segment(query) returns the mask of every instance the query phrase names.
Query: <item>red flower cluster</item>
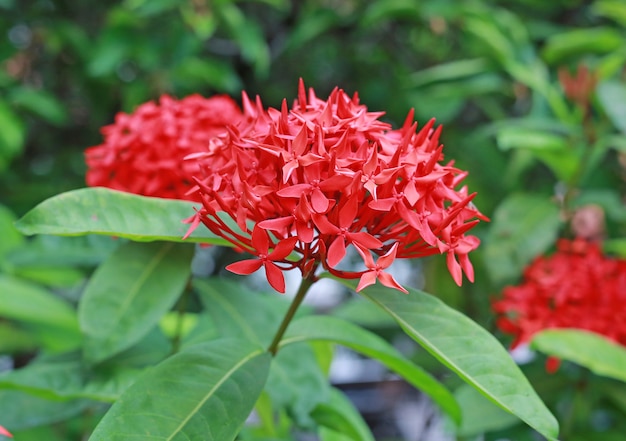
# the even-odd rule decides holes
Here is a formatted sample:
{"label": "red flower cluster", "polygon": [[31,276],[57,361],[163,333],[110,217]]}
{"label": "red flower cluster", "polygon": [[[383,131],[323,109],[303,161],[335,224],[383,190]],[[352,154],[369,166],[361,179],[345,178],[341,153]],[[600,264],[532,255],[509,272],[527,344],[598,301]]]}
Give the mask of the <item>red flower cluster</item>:
{"label": "red flower cluster", "polygon": [[85,153],[88,168],[86,179],[88,186],[102,186],[137,194],[165,198],[195,200],[187,193],[194,184],[190,177],[198,172],[198,166],[191,161],[182,161],[187,155],[205,150],[215,137],[225,134],[227,125],[236,123],[242,115],[238,105],[228,96],[215,96],[208,99],[194,94],[178,101],[169,96],[162,95],[158,103],[150,102],[141,105],[131,114],[118,113],[114,124],[103,127],[104,143],[87,149]]}
{"label": "red flower cluster", "polygon": [[[434,120],[418,130],[410,112],[402,128],[395,130],[380,120],[382,112],[368,112],[357,96],[351,97],[336,88],[326,100],[319,99],[311,88],[307,93],[301,81],[298,96],[290,109],[285,101],[280,109],[264,109],[259,98],[253,103],[243,94],[244,119],[231,128],[227,137],[213,140],[202,153],[192,155],[193,160],[201,164],[203,173],[194,175],[202,206],[191,220],[190,232],[201,222],[214,233],[232,242],[236,247],[258,257],[228,265],[228,270],[240,274],[249,274],[264,266],[269,283],[279,292],[284,292],[285,284],[282,271],[297,268],[307,277],[321,264],[329,272],[343,278],[360,278],[358,291],[378,280],[383,284],[407,292],[384,270],[397,258],[415,258],[440,253],[446,253],[448,267],[456,283],[460,285],[463,271],[471,281],[474,272],[467,254],[478,246],[479,239],[464,234],[485,217],[470,203],[476,194],[469,194],[466,187],[457,188],[468,173],[455,168],[453,162],[442,164],[442,147],[439,143],[440,127],[433,129]],[[336,269],[352,245],[363,258],[366,269],[357,273]],[[380,256],[376,262],[372,254]]]}
{"label": "red flower cluster", "polygon": [[563,239],[557,243],[557,250],[551,257],[539,256],[525,270],[523,283],[518,286],[509,286],[504,289],[503,298],[493,303],[493,310],[501,315],[496,323],[500,329],[515,336],[512,348],[529,341],[534,334],[547,328],[577,328],[601,334],[618,343],[626,346],[626,260],[615,259],[604,256],[599,246],[595,243],[579,239],[571,241]]}

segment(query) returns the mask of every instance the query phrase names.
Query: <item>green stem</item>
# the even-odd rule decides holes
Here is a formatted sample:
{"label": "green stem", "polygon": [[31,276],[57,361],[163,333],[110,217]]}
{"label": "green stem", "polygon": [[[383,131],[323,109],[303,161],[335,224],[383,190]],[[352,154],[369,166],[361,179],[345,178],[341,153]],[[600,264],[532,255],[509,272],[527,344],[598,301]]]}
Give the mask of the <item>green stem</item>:
{"label": "green stem", "polygon": [[284,317],[278,330],[272,342],[268,348],[268,350],[273,356],[277,354],[279,344],[289,324],[293,318],[297,310],[304,298],[310,287],[318,279],[312,274],[303,278],[296,294],[287,312]]}

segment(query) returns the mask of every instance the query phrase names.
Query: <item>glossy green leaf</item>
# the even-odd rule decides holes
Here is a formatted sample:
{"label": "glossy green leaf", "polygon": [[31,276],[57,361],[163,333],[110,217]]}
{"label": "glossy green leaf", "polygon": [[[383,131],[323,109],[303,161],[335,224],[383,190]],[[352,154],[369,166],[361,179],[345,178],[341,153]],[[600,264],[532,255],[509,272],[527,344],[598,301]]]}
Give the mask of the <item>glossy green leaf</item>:
{"label": "glossy green leaf", "polygon": [[322,403],[315,408],[312,414],[313,419],[320,425],[331,429],[345,436],[352,441],[374,441],[374,438],[367,424],[354,406],[350,401],[342,392],[335,388],[331,388],[330,399],[327,403]]}
{"label": "glossy green leaf", "polygon": [[485,263],[492,279],[497,285],[514,282],[520,275],[524,267],[535,257],[544,252],[553,245],[562,223],[557,205],[547,197],[532,194],[516,193],[508,196],[497,208],[492,218],[492,222],[484,244]]}
{"label": "glossy green leaf", "polygon": [[463,437],[476,436],[490,431],[503,429],[520,422],[518,418],[497,406],[486,398],[475,389],[467,384],[463,384],[455,391],[454,395],[462,410],[462,423],[457,430],[457,434]]}
{"label": "glossy green leaf", "polygon": [[[550,440],[556,440],[558,433],[558,422],[537,395],[528,381],[505,349],[494,336],[461,313],[449,307],[437,298],[417,290],[409,289],[409,295],[378,285],[361,290],[361,294],[386,311],[396,319],[404,331],[447,367],[493,402],[522,420]],[[345,285],[354,289],[357,284],[353,281],[342,281]]]}
{"label": "glossy green leaf", "polygon": [[29,323],[58,327],[70,331],[78,331],[78,324],[76,313],[69,303],[37,285],[0,273],[0,316]]}
{"label": "glossy green leaf", "polygon": [[193,346],[171,357],[146,373],[115,403],[96,428],[91,437],[90,441],[135,441],[141,439],[154,439],[178,441],[225,441],[234,440],[250,413],[264,386],[268,373],[271,356],[260,347],[243,340],[218,340]]}
{"label": "glossy green leaf", "polygon": [[[67,236],[94,234],[109,235],[126,238],[136,241],[148,241],[163,240],[181,242],[189,226],[181,221],[193,215],[193,203],[185,201],[146,197],[104,188],[84,188],[60,194],[44,201],[23,216],[16,224],[18,230],[27,235],[40,234],[49,234]],[[226,241],[214,235],[201,225],[186,241],[191,242],[201,242],[222,245],[229,245]]]}
{"label": "glossy green leaf", "polygon": [[548,355],[571,361],[587,368],[596,374],[626,382],[626,348],[598,334],[578,329],[548,329],[535,334],[531,343],[532,347]]}
{"label": "glossy green leaf", "polygon": [[11,354],[15,352],[28,353],[37,350],[37,339],[31,333],[12,323],[6,322],[0,322],[0,354]]}
{"label": "glossy green leaf", "polygon": [[626,87],[622,82],[611,80],[599,84],[597,88],[597,95],[607,115],[618,130],[619,130],[626,135]]}
{"label": "glossy green leaf", "polygon": [[147,334],[174,304],[184,290],[190,275],[193,247],[189,244],[178,244],[170,242],[160,242],[144,243],[128,242],[117,249],[94,273],[87,286],[79,304],[79,317],[81,329],[85,336],[85,357],[92,362],[100,361],[131,346]]}
{"label": "glossy green leaf", "polygon": [[453,420],[460,423],[460,410],[452,394],[440,383],[428,373],[418,366],[408,360],[392,346],[379,336],[349,322],[329,316],[307,316],[294,321],[288,329],[285,336],[281,342],[280,347],[297,342],[309,340],[327,340],[340,344],[371,358],[378,360],[388,368],[403,377],[408,382],[431,397]]}

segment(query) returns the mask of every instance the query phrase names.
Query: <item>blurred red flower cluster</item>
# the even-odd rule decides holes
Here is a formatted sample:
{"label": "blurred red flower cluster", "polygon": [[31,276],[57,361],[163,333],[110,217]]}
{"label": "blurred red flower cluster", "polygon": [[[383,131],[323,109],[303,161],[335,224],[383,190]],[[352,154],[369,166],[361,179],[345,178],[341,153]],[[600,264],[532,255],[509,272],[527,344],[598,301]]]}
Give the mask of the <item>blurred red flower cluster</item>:
{"label": "blurred red flower cluster", "polygon": [[6,430],[3,426],[0,426],[0,435],[13,438],[12,437],[12,434]]}
{"label": "blurred red flower cluster", "polygon": [[626,260],[612,258],[604,255],[599,245],[582,239],[570,240],[560,239],[557,244],[557,251],[549,256],[539,256],[525,269],[523,282],[517,286],[509,286],[504,289],[503,297],[493,303],[493,310],[500,315],[497,324],[502,331],[516,336],[511,348],[530,341],[534,334],[547,328],[577,328],[601,334],[618,343],[626,346],[626,318],[624,306],[626,302]]}
{"label": "blurred red flower cluster", "polygon": [[115,123],[101,128],[105,139],[102,144],[88,148],[85,153],[87,166],[86,182],[90,186],[102,186],[141,195],[175,199],[195,199],[187,193],[193,184],[191,176],[197,173],[197,164],[182,159],[188,155],[200,151],[204,151],[213,138],[225,134],[227,125],[236,123],[242,114],[236,102],[227,96],[215,96],[207,99],[199,95],[191,95],[179,101],[163,94],[158,103],[150,102],[142,104],[131,114],[120,113],[116,116]]}
{"label": "blurred red flower cluster", "polygon": [[[473,269],[467,254],[478,246],[479,239],[464,234],[485,217],[470,203],[474,196],[463,186],[457,189],[467,174],[454,166],[453,162],[443,163],[442,146],[439,142],[440,128],[434,129],[432,120],[418,131],[411,113],[399,130],[380,120],[383,112],[369,112],[356,95],[351,97],[339,89],[334,89],[327,100],[320,99],[301,82],[298,97],[290,108],[285,100],[281,109],[264,108],[259,98],[254,102],[243,94],[244,116],[240,123],[230,128],[227,136],[206,143],[204,152],[191,155],[201,166],[201,173],[190,174],[197,182],[197,196],[203,204],[193,219],[191,229],[202,223],[216,234],[256,257],[229,265],[228,269],[239,274],[249,274],[264,266],[269,283],[279,292],[284,292],[285,284],[282,271],[297,268],[307,277],[321,264],[330,273],[343,278],[360,278],[358,290],[379,281],[385,285],[406,292],[385,270],[396,258],[415,258],[445,252],[449,269],[457,284],[461,284],[462,272],[473,281]],[[351,245],[363,257],[364,271],[344,271],[337,268]]]}

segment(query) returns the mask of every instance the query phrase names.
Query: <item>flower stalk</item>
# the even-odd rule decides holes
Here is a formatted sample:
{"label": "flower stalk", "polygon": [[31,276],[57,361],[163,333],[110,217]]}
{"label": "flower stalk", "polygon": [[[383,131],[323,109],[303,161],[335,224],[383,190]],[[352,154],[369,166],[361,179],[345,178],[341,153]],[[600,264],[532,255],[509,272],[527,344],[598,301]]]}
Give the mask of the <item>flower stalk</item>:
{"label": "flower stalk", "polygon": [[276,334],[275,335],[273,340],[268,348],[268,352],[275,356],[278,350],[279,344],[289,324],[293,318],[298,308],[304,299],[309,289],[318,279],[315,275],[311,273],[303,278],[296,294],[289,308],[284,317]]}

